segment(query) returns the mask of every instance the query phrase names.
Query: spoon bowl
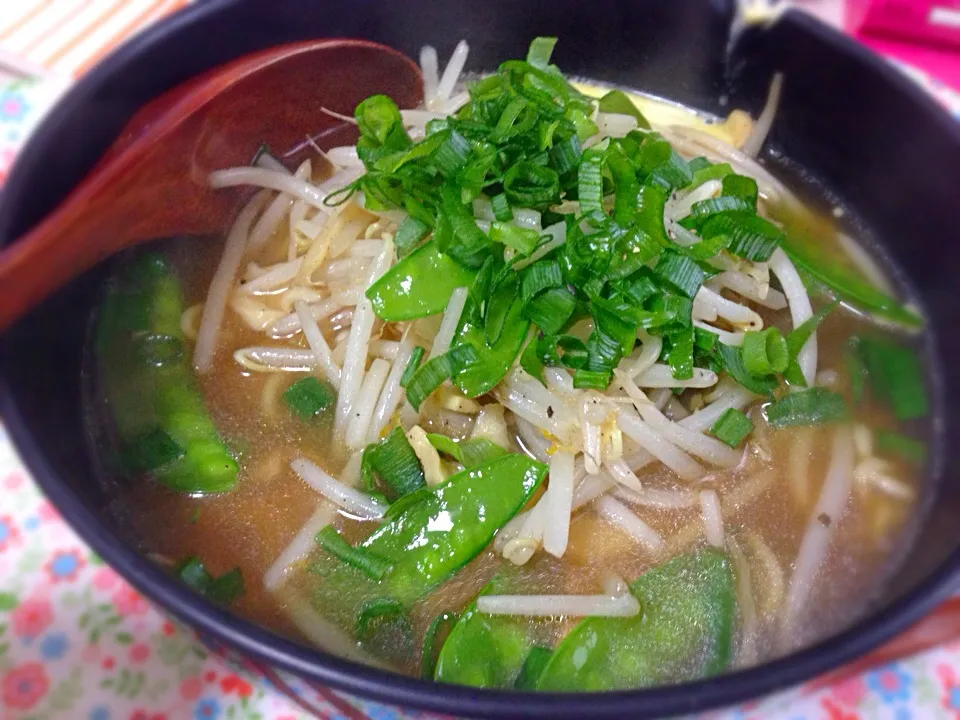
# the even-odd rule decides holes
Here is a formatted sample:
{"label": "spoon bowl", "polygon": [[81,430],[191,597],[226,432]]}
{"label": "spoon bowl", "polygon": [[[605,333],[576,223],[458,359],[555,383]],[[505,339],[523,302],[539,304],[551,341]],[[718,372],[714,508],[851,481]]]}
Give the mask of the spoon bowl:
{"label": "spoon bowl", "polygon": [[354,141],[356,126],[336,115],[352,116],[355,106],[371,94],[387,94],[402,108],[413,108],[422,101],[422,78],[418,67],[402,53],[373,42],[349,39],[325,39],[277,46],[241,58],[180,85],[143,107],[131,120],[94,169],[50,216],[0,253],[0,331],[48,295],[104,258],[141,242],[175,234],[213,234],[223,230],[236,206],[234,193],[215,192],[207,186],[207,176],[214,170],[249,163],[266,137],[290,164],[310,140],[325,148]]}

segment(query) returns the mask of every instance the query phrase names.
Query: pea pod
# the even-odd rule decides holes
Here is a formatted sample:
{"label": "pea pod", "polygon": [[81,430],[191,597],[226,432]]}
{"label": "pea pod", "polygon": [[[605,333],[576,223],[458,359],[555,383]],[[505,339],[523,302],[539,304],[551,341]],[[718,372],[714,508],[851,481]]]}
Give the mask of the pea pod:
{"label": "pea pod", "polygon": [[[526,619],[500,615],[491,615],[477,612],[475,600],[462,615],[445,642],[438,657],[434,677],[435,681],[487,688],[512,688],[518,678],[533,644],[528,631]],[[495,578],[481,591],[480,595],[501,592],[499,578]]]}
{"label": "pea pod", "polygon": [[735,592],[729,559],[717,550],[703,550],[678,557],[645,573],[631,585],[631,591],[640,602],[641,612],[632,618],[586,618],[559,644],[539,678],[537,689],[544,691],[606,691],[672,683],[713,675],[723,670],[730,662],[735,611]]}
{"label": "pea pod", "polygon": [[231,489],[236,483],[237,463],[220,438],[196,385],[180,323],[184,305],[179,283],[165,259],[157,254],[148,254],[127,266],[110,283],[101,308],[96,333],[96,345],[98,365],[120,450],[121,470],[127,473],[144,473],[180,492],[218,492]]}
{"label": "pea pod", "polygon": [[[391,566],[379,582],[374,582],[357,570],[322,553],[311,569],[322,578],[314,591],[314,601],[323,614],[344,627],[352,627],[361,610],[375,599],[390,598],[406,609],[455,573],[488,545],[496,531],[512,518],[529,499],[546,475],[547,466],[518,454],[508,454],[460,472],[435,489],[418,491],[416,500],[410,495],[401,510],[358,546],[386,560]],[[391,648],[381,648],[389,654]]]}
{"label": "pea pod", "polygon": [[404,321],[439,313],[445,310],[454,288],[472,285],[477,271],[465,268],[437,248],[436,240],[431,239],[395,265],[367,289],[366,296],[371,300],[374,311],[379,318],[389,322]]}
{"label": "pea pod", "polygon": [[497,341],[491,346],[486,345],[484,329],[469,322],[465,323],[458,336],[457,344],[468,344],[474,346],[480,361],[470,364],[454,377],[454,382],[463,393],[469,397],[476,397],[490,391],[505,376],[519,353],[531,323],[522,316],[523,304],[518,296],[507,312]]}

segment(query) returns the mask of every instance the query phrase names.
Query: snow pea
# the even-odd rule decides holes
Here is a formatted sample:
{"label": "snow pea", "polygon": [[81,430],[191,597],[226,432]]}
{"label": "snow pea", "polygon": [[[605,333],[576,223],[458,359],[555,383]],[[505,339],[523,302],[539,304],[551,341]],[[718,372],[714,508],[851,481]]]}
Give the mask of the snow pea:
{"label": "snow pea", "polygon": [[[507,373],[520,351],[531,323],[522,316],[523,306],[521,299],[517,297],[507,312],[498,339],[490,347],[486,343],[484,326],[474,324],[469,320],[464,323],[457,337],[456,344],[468,344],[473,346],[480,360],[467,366],[453,378],[454,382],[467,397],[476,397],[490,391]],[[475,313],[465,312],[464,317],[471,318]]]}
{"label": "snow pea", "polygon": [[[434,677],[435,681],[487,688],[511,688],[521,673],[525,661],[533,646],[533,641],[529,636],[527,619],[501,615],[491,615],[477,612],[475,600],[462,615],[450,633],[439,654]],[[497,576],[481,591],[480,595],[502,593],[503,581]]]}
{"label": "snow pea", "polygon": [[730,662],[735,612],[735,592],[730,563],[725,554],[711,548],[679,556],[641,575],[629,588],[640,602],[642,612],[631,618],[588,618],[582,621],[560,642],[539,678],[537,689],[545,691],[601,691],[633,688],[702,678],[722,671]]}
{"label": "snow pea", "polygon": [[500,527],[513,517],[528,500],[546,475],[547,466],[519,454],[512,453],[456,474],[423,500],[413,505],[377,530],[359,546],[385,558],[394,565],[382,581],[390,594],[405,604],[412,603],[445,580],[483,550]]}
{"label": "snow pea", "polygon": [[373,599],[389,598],[408,608],[455,573],[488,545],[496,531],[515,515],[530,498],[546,475],[548,466],[512,452],[458,473],[439,487],[417,491],[418,499],[410,501],[357,547],[385,559],[391,566],[380,582],[374,582],[357,570],[322,552],[311,569],[323,578],[316,587],[314,601],[321,612],[345,627],[352,627],[356,617]]}
{"label": "snow pea", "polygon": [[436,240],[432,239],[397,263],[367,289],[366,296],[371,300],[375,314],[385,321],[404,321],[439,313],[445,311],[454,288],[472,285],[477,271],[463,267],[446,254],[439,251]]}
{"label": "snow pea", "polygon": [[127,474],[146,474],[180,492],[205,493],[229,490],[235,485],[238,468],[236,461],[220,437],[203,401],[189,363],[189,354],[180,325],[184,304],[179,282],[166,260],[160,254],[150,253],[128,264],[110,281],[99,313],[95,344],[99,371],[118,440],[121,471]]}

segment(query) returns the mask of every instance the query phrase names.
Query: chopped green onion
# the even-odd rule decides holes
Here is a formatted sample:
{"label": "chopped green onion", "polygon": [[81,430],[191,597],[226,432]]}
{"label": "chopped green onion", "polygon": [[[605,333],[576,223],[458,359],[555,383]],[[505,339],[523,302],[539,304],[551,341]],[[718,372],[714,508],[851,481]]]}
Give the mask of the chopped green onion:
{"label": "chopped green onion", "polygon": [[687,328],[669,335],[670,345],[667,358],[673,378],[680,380],[685,380],[693,377],[694,357],[694,328]]}
{"label": "chopped green onion", "polygon": [[228,605],[244,594],[244,587],[241,570],[235,568],[215,578],[208,572],[203,564],[195,557],[190,557],[180,564],[176,572],[179,579],[208,600],[219,605]]}
{"label": "chopped green onion", "polygon": [[559,178],[555,170],[526,161],[520,161],[510,167],[506,172],[503,179],[503,185],[506,196],[512,205],[517,206],[543,209],[559,200],[560,189],[559,184]]}
{"label": "chopped green onion", "polygon": [[536,343],[538,355],[544,364],[554,367],[561,366],[576,370],[584,367],[588,361],[589,353],[586,345],[578,338],[572,335],[545,335]]}
{"label": "chopped green onion", "polygon": [[368,445],[362,453],[361,471],[368,489],[373,489],[374,478],[378,478],[389,491],[391,501],[407,495],[426,485],[423,469],[402,428],[397,426],[389,435],[378,443]]}
{"label": "chopped green onion", "polygon": [[775,428],[817,425],[843,421],[849,416],[846,404],[842,396],[825,388],[815,387],[805,390],[789,393],[782,398],[764,407],[764,415],[770,425]]}
{"label": "chopped green onion", "polygon": [[723,177],[722,182],[722,194],[726,196],[738,197],[749,203],[755,212],[758,196],[758,186],[756,180],[750,177],[731,173]]}
{"label": "chopped green onion", "polygon": [[[810,318],[803,322],[786,336],[786,341],[789,357],[789,363],[787,368],[784,372],[784,378],[791,384],[802,386],[806,386],[806,381],[797,361],[800,352],[810,337],[816,330],[827,314],[835,308],[838,303],[834,302],[822,308]],[[859,402],[859,398],[855,399]]]}
{"label": "chopped green onion", "polygon": [[692,221],[694,227],[700,227],[709,218],[718,214],[732,211],[750,213],[752,209],[749,204],[740,197],[730,196],[720,196],[696,202],[691,208],[690,215],[682,222]]}
{"label": "chopped green onion", "polygon": [[592,212],[602,213],[603,186],[602,175],[606,152],[606,148],[599,146],[594,146],[584,152],[580,164],[578,174],[578,194],[580,209],[583,214],[588,214]]}
{"label": "chopped green onion", "polygon": [[514,689],[519,690],[534,690],[538,681],[553,653],[550,649],[539,646],[534,646],[529,652],[514,683]]}
{"label": "chopped green onion", "polygon": [[690,161],[690,167],[693,172],[693,178],[691,184],[692,189],[697,187],[710,180],[718,179],[721,180],[725,177],[733,172],[732,167],[727,163],[722,163],[714,164],[701,157]]}
{"label": "chopped green onion", "polygon": [[355,568],[374,581],[380,581],[391,568],[391,564],[388,560],[362,548],[355,548],[346,541],[334,526],[328,525],[318,532],[316,539],[317,543],[327,552],[342,562]]}
{"label": "chopped green onion", "polygon": [[402,222],[397,231],[395,238],[395,245],[398,259],[402,259],[416,248],[420,242],[430,232],[430,227],[425,223],[409,215]]}
{"label": "chopped green onion", "polygon": [[601,97],[598,103],[598,108],[600,112],[613,113],[627,115],[634,117],[637,121],[639,129],[651,129],[648,121],[627,94],[619,90],[612,90]]}
{"label": "chopped green onion", "polygon": [[205,594],[207,587],[212,579],[210,574],[196,556],[188,558],[182,562],[177,570],[177,575],[181,581],[200,594]]}
{"label": "chopped green onion", "polygon": [[313,377],[306,377],[289,386],[283,394],[283,399],[293,413],[303,419],[309,419],[330,408],[336,403],[336,392],[330,384]]}
{"label": "chopped green onion", "polygon": [[502,333],[506,320],[511,308],[516,300],[518,283],[516,273],[511,273],[499,284],[487,303],[486,315],[484,327],[486,345],[492,346],[498,341]]}
{"label": "chopped green onion", "polygon": [[506,196],[503,192],[491,197],[491,203],[492,211],[496,220],[502,223],[508,222],[513,219],[513,213]]}
{"label": "chopped green onion", "polygon": [[733,448],[737,447],[754,429],[754,423],[741,411],[734,408],[727,408],[711,428],[711,433],[718,439]]}
{"label": "chopped green onion", "polygon": [[432,620],[424,636],[423,646],[421,658],[421,677],[429,680],[433,679],[439,654],[444,642],[460,616],[452,612],[443,612]]}
{"label": "chopped green onion", "polygon": [[237,567],[211,580],[204,596],[213,603],[221,605],[228,605],[241,597],[245,592],[241,569]]}
{"label": "chopped green onion", "polygon": [[717,242],[719,238],[728,237],[727,250],[732,254],[756,262],[766,262],[780,245],[784,237],[782,231],[764,218],[747,212],[723,212],[711,216],[701,227],[700,234],[704,242],[710,241]]}
{"label": "chopped green onion", "polygon": [[859,338],[853,337],[844,354],[844,360],[850,380],[851,392],[855,404],[859,405],[863,400],[867,370],[863,360],[860,354],[859,343]]}
{"label": "chopped green onion", "polygon": [[425,353],[425,349],[421,346],[415,346],[412,351],[409,359],[400,379],[400,383],[401,387],[406,388],[414,374],[416,372]]}
{"label": "chopped green onion", "polygon": [[520,366],[529,374],[544,385],[543,377],[544,363],[538,351],[538,342],[536,334],[532,334],[521,353],[520,358]]}
{"label": "chopped green onion", "polygon": [[876,430],[875,439],[877,450],[883,453],[899,456],[913,465],[922,466],[926,457],[926,444],[920,441],[895,432],[884,430]]}
{"label": "chopped green onion", "polygon": [[407,641],[412,638],[413,630],[409,619],[400,602],[393,597],[381,597],[366,602],[356,618],[354,629],[354,635],[358,642],[364,642],[368,640],[373,630],[372,625],[377,622],[395,622]]}
{"label": "chopped green onion", "polygon": [[582,368],[575,370],[573,378],[573,387],[579,389],[586,389],[605,390],[610,384],[612,373],[611,371],[606,371],[590,370]]}
{"label": "chopped green onion", "polygon": [[552,260],[541,260],[531,265],[524,271],[520,291],[520,298],[524,305],[544,290],[563,286],[563,275],[559,263]]}
{"label": "chopped green onion", "polygon": [[736,381],[752,392],[762,395],[770,395],[778,386],[778,382],[775,376],[769,376],[757,377],[748,372],[744,364],[740,348],[732,347],[722,343],[717,344],[717,356],[724,370]]}
{"label": "chopped green onion", "polygon": [[548,67],[552,53],[557,41],[557,37],[536,37],[531,42],[526,59],[527,62],[534,67],[542,70]]}
{"label": "chopped green onion", "polygon": [[440,452],[453,458],[467,469],[504,455],[507,451],[486,438],[479,438],[457,442],[445,435],[434,433],[428,433],[427,437],[431,444]]}
{"label": "chopped green onion", "polygon": [[675,289],[690,299],[694,298],[706,278],[706,274],[695,261],[677,252],[669,251],[663,253],[653,271]]}
{"label": "chopped green onion", "polygon": [[529,228],[522,228],[511,224],[495,221],[491,223],[490,238],[493,242],[500,243],[517,251],[522,255],[527,256],[533,252],[539,243],[540,234],[536,230]]}
{"label": "chopped green onion", "polygon": [[860,338],[859,348],[874,395],[880,400],[888,404],[898,420],[907,420],[925,416],[929,411],[929,403],[919,358],[914,350],[890,340],[870,338]]}
{"label": "chopped green onion", "polygon": [[571,135],[570,137],[554,145],[550,152],[550,156],[556,171],[558,175],[563,176],[576,169],[580,165],[581,151],[581,144],[577,135]]}
{"label": "chopped green onion", "polygon": [[445,381],[450,378],[463,367],[474,362],[478,359],[476,352],[471,345],[460,345],[443,354],[429,360],[416,370],[406,387],[406,398],[417,411],[423,400]]}
{"label": "chopped green onion", "polygon": [[523,316],[535,324],[546,333],[552,335],[558,333],[566,324],[572,315],[576,306],[576,297],[566,288],[559,287],[544,291],[524,305]]}
{"label": "chopped green onion", "polygon": [[779,329],[775,327],[769,327],[761,331],[749,331],[745,333],[742,349],[743,363],[746,371],[755,376],[764,376],[782,372],[787,369],[790,357],[787,344]]}
{"label": "chopped green onion", "polygon": [[434,162],[441,174],[449,178],[454,177],[465,167],[471,154],[471,145],[464,137],[452,129],[449,135],[434,155]]}

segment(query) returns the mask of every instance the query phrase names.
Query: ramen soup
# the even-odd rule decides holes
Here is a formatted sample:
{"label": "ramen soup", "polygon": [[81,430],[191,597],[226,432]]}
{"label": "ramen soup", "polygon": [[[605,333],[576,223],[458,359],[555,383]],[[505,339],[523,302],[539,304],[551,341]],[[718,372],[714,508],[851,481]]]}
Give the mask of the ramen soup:
{"label": "ramen soup", "polygon": [[206,598],[286,635],[354,660],[445,682],[495,688],[573,691],[630,688],[695,679],[776,657],[840,629],[862,613],[907,542],[925,461],[928,403],[917,345],[923,321],[863,248],[815,213],[755,158],[775,117],[780,78],[757,121],[737,110],[722,122],[649,97],[569,81],[549,62],[555,39],[537,38],[526,57],[466,83],[460,78],[468,47],[461,42],[441,75],[433,48],[422,50],[425,105],[400,111],[388,97],[373,96],[356,107],[357,144],[320,151],[291,168],[263,150],[250,166],[214,171],[208,182],[217,192],[235,193],[240,209],[224,243],[183,238],[124,259],[109,283],[92,338],[89,414],[97,457],[145,551]]}

